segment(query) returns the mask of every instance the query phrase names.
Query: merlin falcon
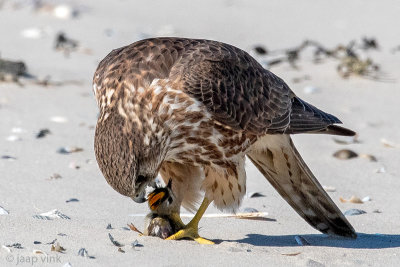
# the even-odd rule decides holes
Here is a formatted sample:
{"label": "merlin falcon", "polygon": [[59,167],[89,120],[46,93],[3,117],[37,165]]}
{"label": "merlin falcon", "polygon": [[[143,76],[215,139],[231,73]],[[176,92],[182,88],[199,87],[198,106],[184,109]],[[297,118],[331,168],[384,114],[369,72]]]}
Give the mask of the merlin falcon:
{"label": "merlin falcon", "polygon": [[[208,40],[165,37],[142,40],[110,52],[100,63],[94,75],[93,90],[100,110],[95,135],[95,152],[98,164],[106,180],[115,190],[139,203],[146,201],[146,187],[160,174],[166,185],[172,179],[172,190],[175,196],[176,208],[170,211],[170,217],[181,229],[166,239],[190,238],[206,245],[213,242],[198,236],[198,223],[211,202],[221,210],[235,211],[239,206],[246,191],[245,155],[249,159],[296,212],[313,227],[325,234],[356,238],[354,229],[325,191],[307,166],[293,144],[290,135],[302,133],[325,134],[348,136],[355,135],[354,131],[335,125],[341,123],[338,118],[322,111],[296,96],[283,80],[264,68],[246,52],[229,44]],[[194,218],[186,225],[182,223],[179,214],[180,206],[196,212]]]}

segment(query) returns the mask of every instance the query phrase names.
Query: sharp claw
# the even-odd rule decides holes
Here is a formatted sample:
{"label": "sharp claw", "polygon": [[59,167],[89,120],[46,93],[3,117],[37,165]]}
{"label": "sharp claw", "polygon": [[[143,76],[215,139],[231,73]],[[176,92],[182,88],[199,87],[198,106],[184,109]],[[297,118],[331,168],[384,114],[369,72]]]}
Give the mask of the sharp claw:
{"label": "sharp claw", "polygon": [[200,237],[193,239],[200,244],[213,245],[215,244],[213,241]]}
{"label": "sharp claw", "polygon": [[194,231],[192,228],[188,227],[188,228],[183,229],[165,239],[166,240],[177,240],[185,238],[189,238],[199,243],[200,244],[206,244],[208,245],[215,244],[215,243],[211,241],[201,237],[197,234],[197,230]]}

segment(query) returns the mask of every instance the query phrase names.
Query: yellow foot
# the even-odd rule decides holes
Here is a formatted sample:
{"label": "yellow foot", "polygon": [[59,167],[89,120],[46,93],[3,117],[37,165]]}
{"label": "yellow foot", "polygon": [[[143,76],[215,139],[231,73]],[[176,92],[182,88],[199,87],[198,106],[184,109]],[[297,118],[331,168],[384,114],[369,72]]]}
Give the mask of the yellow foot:
{"label": "yellow foot", "polygon": [[215,243],[211,241],[206,239],[199,236],[198,233],[197,227],[189,226],[189,225],[184,228],[184,229],[181,230],[165,239],[168,240],[177,240],[185,238],[188,238],[194,240],[200,244],[206,244],[208,245],[215,244]]}

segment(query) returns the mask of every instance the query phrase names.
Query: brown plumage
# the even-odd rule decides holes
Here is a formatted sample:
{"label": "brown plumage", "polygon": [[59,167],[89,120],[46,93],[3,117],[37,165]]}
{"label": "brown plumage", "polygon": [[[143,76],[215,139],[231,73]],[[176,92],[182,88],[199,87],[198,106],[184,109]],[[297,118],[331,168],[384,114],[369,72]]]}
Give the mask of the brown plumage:
{"label": "brown plumage", "polygon": [[325,192],[301,158],[291,141],[289,134],[306,133],[322,133],[342,135],[354,135],[353,131],[334,125],[341,122],[335,117],[320,110],[297,97],[282,79],[265,69],[247,53],[230,45],[214,41],[177,38],[154,38],[140,41],[113,51],[101,61],[94,75],[94,91],[100,111],[95,136],[95,152],[100,168],[109,184],[117,191],[139,202],[143,201],[145,186],[160,173],[164,181],[173,180],[173,189],[178,203],[194,209],[201,190],[205,191],[205,197],[221,209],[237,209],[246,190],[246,176],[244,168],[244,160],[246,154],[289,204],[312,226],[325,233],[352,237],[356,236],[353,228]]}

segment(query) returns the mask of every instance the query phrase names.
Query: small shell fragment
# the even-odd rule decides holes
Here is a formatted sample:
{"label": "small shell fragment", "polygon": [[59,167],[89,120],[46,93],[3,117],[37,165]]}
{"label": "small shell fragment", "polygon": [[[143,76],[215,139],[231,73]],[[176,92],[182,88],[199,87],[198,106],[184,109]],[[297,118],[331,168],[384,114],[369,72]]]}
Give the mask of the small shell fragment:
{"label": "small shell fragment", "polygon": [[126,252],[120,247],[118,249],[119,252],[124,253]]}
{"label": "small shell fragment", "polygon": [[65,117],[59,116],[54,116],[50,118],[50,121],[58,123],[65,123],[69,120]]}
{"label": "small shell fragment", "polygon": [[34,215],[33,218],[45,220],[50,220],[59,218],[64,219],[70,219],[70,217],[62,213],[56,209],[53,210],[48,212],[42,213],[38,215]]}
{"label": "small shell fragment", "polygon": [[55,245],[51,245],[51,251],[59,252],[61,253],[67,250],[61,246],[60,245],[57,241],[57,244]]}
{"label": "small shell fragment", "polygon": [[114,245],[118,247],[122,247],[123,245],[114,239],[112,235],[109,233],[108,232],[108,236],[110,240]]}
{"label": "small shell fragment", "polygon": [[343,203],[349,203],[347,202],[352,203],[360,204],[364,203],[360,198],[353,195],[350,199],[345,199],[341,197],[338,199]]}
{"label": "small shell fragment", "polygon": [[89,256],[88,252],[85,248],[81,248],[80,250],[79,248],[78,255],[79,256],[85,257],[88,258],[92,259],[96,258],[93,256]]}
{"label": "small shell fragment", "polygon": [[4,245],[2,245],[2,247],[6,252],[11,253],[11,249],[8,247]]}
{"label": "small shell fragment", "polygon": [[371,201],[371,198],[368,196],[367,196],[363,198],[362,201],[362,202],[366,202]]}
{"label": "small shell fragment", "polygon": [[144,247],[143,246],[142,244],[139,244],[138,240],[136,240],[132,242],[131,245],[132,248],[140,247]]}
{"label": "small shell fragment", "polygon": [[51,179],[59,179],[63,177],[59,174],[57,173],[56,173],[55,173],[51,175],[50,178]]}
{"label": "small shell fragment", "polygon": [[333,141],[338,144],[346,145],[351,144],[357,144],[361,143],[358,139],[358,135],[356,135],[352,137],[343,137],[345,136],[337,137],[333,137]]}
{"label": "small shell fragment", "polygon": [[268,51],[265,47],[261,45],[258,45],[254,47],[254,51],[258,54],[260,55],[264,55],[268,54]]}
{"label": "small shell fragment", "polygon": [[383,138],[382,137],[381,142],[385,147],[392,148],[400,148],[400,144],[395,143],[387,140]]}
{"label": "small shell fragment", "polygon": [[296,235],[298,236],[295,236],[295,239],[298,244],[302,246],[309,246],[310,244],[304,237],[300,236]]}
{"label": "small shell fragment", "polygon": [[372,162],[376,162],[378,161],[376,157],[370,154],[361,154],[359,155],[362,159],[363,158],[367,159]]}
{"label": "small shell fragment", "polygon": [[37,133],[36,138],[43,138],[47,136],[48,134],[52,134],[51,133],[49,129],[42,129]]}
{"label": "small shell fragment", "polygon": [[350,209],[346,211],[343,214],[346,216],[351,216],[365,214],[366,212],[366,211],[358,209]]}
{"label": "small shell fragment", "polygon": [[7,215],[10,213],[2,207],[0,205],[0,215]]}
{"label": "small shell fragment", "polygon": [[68,154],[72,153],[79,152],[83,151],[83,148],[77,147],[62,147],[58,149],[57,152],[61,154]]}
{"label": "small shell fragment", "polygon": [[23,246],[19,243],[14,243],[10,245],[6,245],[6,247],[18,249],[22,249],[25,247],[21,247]]}
{"label": "small shell fragment", "polygon": [[23,139],[16,135],[11,135],[7,137],[6,140],[10,142],[20,141]]}
{"label": "small shell fragment", "polygon": [[335,192],[336,190],[336,188],[331,186],[323,186],[323,189],[327,192]]}
{"label": "small shell fragment", "polygon": [[18,158],[8,155],[3,155],[2,154],[1,159],[5,159],[11,161],[13,161],[17,159]]}
{"label": "small shell fragment", "polygon": [[303,88],[303,92],[306,94],[313,94],[319,92],[320,90],[319,88],[312,86],[307,86]]}
{"label": "small shell fragment", "polygon": [[353,158],[358,157],[358,154],[351,150],[345,149],[341,149],[343,150],[339,150],[333,154],[333,156],[339,159],[344,160]]}
{"label": "small shell fragment", "polygon": [[259,192],[249,192],[247,196],[249,198],[266,197],[265,196],[265,195]]}
{"label": "small shell fragment", "polygon": [[44,251],[35,249],[33,250],[33,254],[42,254],[47,255]]}
{"label": "small shell fragment", "polygon": [[66,199],[66,203],[73,202],[79,202],[79,200],[75,198],[71,198],[67,200]]}
{"label": "small shell fragment", "polygon": [[53,11],[53,15],[58,18],[61,19],[70,19],[79,15],[78,10],[77,10],[72,7],[65,4],[61,4],[61,5],[56,6]]}
{"label": "small shell fragment", "polygon": [[375,173],[386,173],[386,168],[383,166],[379,167],[381,168],[375,170]]}
{"label": "small shell fragment", "polygon": [[113,229],[111,223],[109,223],[106,228],[107,229]]}

